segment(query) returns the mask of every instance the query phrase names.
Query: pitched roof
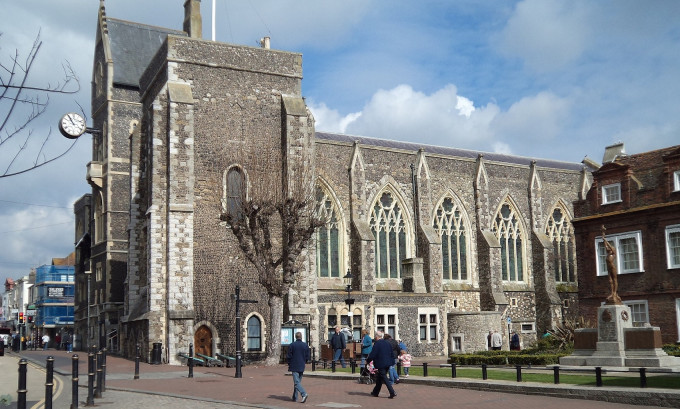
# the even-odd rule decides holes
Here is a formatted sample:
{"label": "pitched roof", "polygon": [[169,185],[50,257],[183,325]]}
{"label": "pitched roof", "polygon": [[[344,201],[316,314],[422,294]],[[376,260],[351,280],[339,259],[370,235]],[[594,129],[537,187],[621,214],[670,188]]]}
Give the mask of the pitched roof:
{"label": "pitched roof", "polygon": [[630,169],[643,186],[648,187],[653,187],[657,185],[660,175],[663,173],[665,164],[663,158],[680,150],[680,145],[669,147],[652,151],[617,157],[613,164]]}
{"label": "pitched roof", "polygon": [[390,149],[412,151],[416,152],[421,149],[428,153],[436,154],[461,158],[477,159],[480,154],[487,160],[505,163],[530,166],[533,161],[540,167],[580,171],[585,166],[581,163],[576,163],[545,159],[527,157],[454,148],[391,140],[324,132],[315,132],[316,139],[347,143],[350,144],[357,142],[363,145],[380,147]]}
{"label": "pitched roof", "polygon": [[166,28],[153,26],[111,18],[107,18],[107,26],[114,67],[114,75],[113,82],[116,84],[139,87],[139,79],[158,50],[169,34],[180,36],[188,36],[185,32]]}

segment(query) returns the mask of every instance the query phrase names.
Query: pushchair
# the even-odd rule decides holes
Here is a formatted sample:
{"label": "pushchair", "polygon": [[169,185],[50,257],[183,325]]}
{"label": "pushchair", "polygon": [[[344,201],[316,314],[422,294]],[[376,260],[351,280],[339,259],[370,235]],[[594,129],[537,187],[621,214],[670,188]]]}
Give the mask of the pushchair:
{"label": "pushchair", "polygon": [[362,357],[362,366],[361,364],[359,383],[366,384],[373,384],[375,381],[375,375],[377,371],[374,366],[372,362],[366,364],[364,359]]}

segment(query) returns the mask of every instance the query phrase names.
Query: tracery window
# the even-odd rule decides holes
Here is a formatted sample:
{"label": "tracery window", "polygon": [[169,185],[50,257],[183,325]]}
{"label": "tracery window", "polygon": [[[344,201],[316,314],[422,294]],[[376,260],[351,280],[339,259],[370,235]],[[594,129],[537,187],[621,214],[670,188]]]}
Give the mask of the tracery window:
{"label": "tracery window", "polygon": [[320,277],[340,277],[340,233],[337,208],[328,193],[321,188],[317,188],[316,194],[318,206],[317,213],[322,220],[326,220],[326,225],[319,227],[316,231],[316,255],[317,275]]}
{"label": "tracery window", "polygon": [[468,280],[466,227],[465,229],[463,214],[460,207],[455,203],[451,197],[447,197],[439,206],[436,212],[433,224],[434,229],[441,238],[443,273],[444,280]]}
{"label": "tracery window", "polygon": [[562,208],[556,207],[548,220],[546,227],[546,234],[553,244],[554,260],[555,278],[556,282],[576,282],[575,271],[575,240],[572,226],[567,214]]}
{"label": "tracery window", "polygon": [[524,269],[523,260],[523,234],[519,220],[514,210],[509,204],[504,203],[497,214],[493,226],[493,231],[500,242],[501,250],[501,268],[502,280],[507,281],[524,281],[523,273]]}
{"label": "tracery window", "polygon": [[375,276],[378,278],[400,278],[401,261],[406,258],[406,226],[402,209],[389,192],[384,192],[378,201],[374,204],[370,219],[370,226],[375,238]]}

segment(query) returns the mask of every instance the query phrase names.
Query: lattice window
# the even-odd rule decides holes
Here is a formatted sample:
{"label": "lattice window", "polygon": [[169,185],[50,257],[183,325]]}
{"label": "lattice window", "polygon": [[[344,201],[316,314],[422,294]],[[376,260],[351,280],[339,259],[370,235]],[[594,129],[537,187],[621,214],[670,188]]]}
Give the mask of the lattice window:
{"label": "lattice window", "polygon": [[468,280],[468,263],[467,256],[468,252],[467,235],[464,220],[464,214],[461,207],[453,201],[452,197],[446,197],[437,209],[433,223],[434,229],[441,238],[443,277],[446,280]]}
{"label": "lattice window", "polygon": [[555,208],[546,225],[546,234],[553,244],[554,260],[555,278],[556,282],[568,282],[572,283],[576,281],[575,272],[575,239],[572,226],[567,214],[562,208]]}
{"label": "lattice window", "polygon": [[524,262],[523,238],[523,234],[519,220],[514,210],[508,203],[502,205],[494,221],[493,227],[493,231],[500,242],[501,248],[501,266],[502,280],[507,281],[523,281]]}
{"label": "lattice window", "polygon": [[248,319],[247,324],[247,351],[261,351],[261,341],[262,337],[261,324],[260,320],[257,316],[253,315]]}
{"label": "lattice window", "polygon": [[385,192],[374,205],[370,220],[370,226],[375,238],[375,274],[377,278],[400,278],[401,261],[407,257],[406,252],[407,230],[402,209],[389,192]]}

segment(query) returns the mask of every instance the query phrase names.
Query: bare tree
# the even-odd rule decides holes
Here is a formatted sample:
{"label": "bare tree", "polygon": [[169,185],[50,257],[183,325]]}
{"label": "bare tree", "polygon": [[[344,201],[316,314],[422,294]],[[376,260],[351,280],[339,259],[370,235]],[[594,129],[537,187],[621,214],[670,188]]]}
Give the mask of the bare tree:
{"label": "bare tree", "polygon": [[31,127],[35,120],[46,112],[52,94],[76,94],[80,89],[79,80],[68,62],[62,63],[63,78],[57,82],[37,86],[29,83],[29,76],[35,64],[42,45],[39,32],[27,56],[23,58],[17,49],[6,62],[0,58],[0,146],[3,158],[0,162],[0,178],[21,174],[45,165],[63,156],[71,150],[77,140],[73,141],[66,149],[47,154],[45,148],[52,135],[51,127],[46,135],[36,135]]}
{"label": "bare tree", "polygon": [[267,290],[270,315],[270,329],[266,346],[267,358],[264,365],[277,365],[280,359],[281,343],[281,329],[283,317],[283,302],[301,267],[304,250],[311,242],[316,229],[327,222],[317,212],[313,174],[313,165],[303,160],[284,160],[277,148],[268,152],[263,150],[248,154],[252,166],[247,170],[250,180],[248,194],[235,209],[223,201],[220,220],[225,221],[236,238],[243,253],[256,269],[259,283]]}

